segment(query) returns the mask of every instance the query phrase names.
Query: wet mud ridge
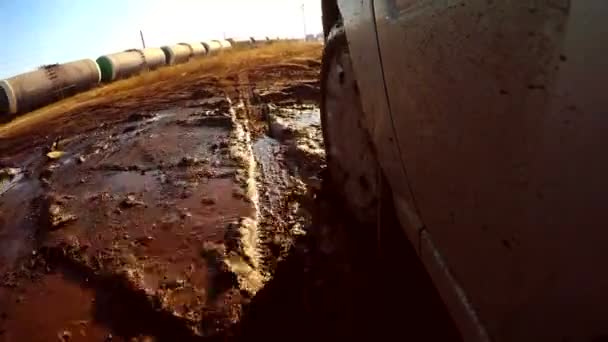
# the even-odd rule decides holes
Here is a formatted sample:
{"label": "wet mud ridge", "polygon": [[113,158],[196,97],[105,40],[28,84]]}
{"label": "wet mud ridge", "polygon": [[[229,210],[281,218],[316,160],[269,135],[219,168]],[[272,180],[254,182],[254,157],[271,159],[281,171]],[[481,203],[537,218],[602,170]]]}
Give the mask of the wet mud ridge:
{"label": "wet mud ridge", "polygon": [[[323,185],[324,156],[319,117],[318,61],[296,58],[288,63],[264,65],[221,78],[209,77],[171,89],[153,99],[94,107],[60,124],[32,128],[28,134],[0,141],[0,341],[159,341],[250,340],[254,338],[301,340],[311,339],[323,340],[353,336],[378,336],[379,331],[390,332],[391,328],[371,319],[374,310],[387,311],[386,302],[436,309],[441,306],[421,269],[422,289],[435,303],[405,302],[386,297],[383,291],[401,292],[386,275],[401,261],[392,254],[388,263],[375,252],[374,227],[357,227]],[[421,315],[438,322],[437,316]],[[355,332],[351,324],[362,324]]]}

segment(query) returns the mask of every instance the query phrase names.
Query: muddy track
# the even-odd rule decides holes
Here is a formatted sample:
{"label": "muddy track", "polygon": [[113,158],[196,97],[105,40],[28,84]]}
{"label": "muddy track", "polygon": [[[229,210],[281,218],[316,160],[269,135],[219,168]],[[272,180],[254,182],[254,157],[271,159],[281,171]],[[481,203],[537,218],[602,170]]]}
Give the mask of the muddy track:
{"label": "muddy track", "polygon": [[[286,254],[306,220],[298,205],[298,197],[307,192],[294,169],[289,171],[282,157],[285,148],[277,142],[274,150],[263,145],[266,122],[259,111],[267,105],[251,103],[259,94],[245,81],[232,83],[217,80],[211,91],[200,92],[195,88],[173,107],[161,110],[150,107],[102,123],[92,131],[85,120],[81,130],[61,127],[53,137],[45,137],[43,145],[34,145],[34,153],[24,154],[25,145],[32,144],[18,137],[10,143],[3,164],[17,167],[3,167],[1,210],[3,214],[0,235],[2,283],[0,300],[6,309],[0,320],[4,340],[44,340],[57,333],[60,339],[98,339],[102,334],[117,339],[141,336],[164,340],[179,336],[181,340],[228,337],[242,316],[242,310],[272,276],[281,257]],[[60,321],[48,321],[43,314],[36,313],[42,302],[64,302],[89,308],[87,314],[77,310],[56,308],[57,316],[85,316],[78,336]],[[41,329],[33,334],[26,326],[26,316],[32,316]],[[106,311],[121,311],[121,315],[106,315]],[[284,93],[282,85],[278,90],[264,90]],[[286,71],[282,65],[277,73]]]}
{"label": "muddy track", "polygon": [[[323,184],[324,155],[318,108],[318,62],[306,59],[254,67],[222,79],[208,78],[167,93],[166,97],[93,108],[79,116],[68,114],[74,122],[50,122],[45,134],[33,127],[30,136],[16,136],[1,146],[0,203],[0,341],[172,341],[278,339],[298,340],[393,336],[404,323],[398,318],[384,316],[395,306],[402,306],[411,336],[454,341],[454,330],[423,270],[412,259],[403,236],[395,229],[383,240],[394,244],[377,250],[375,227],[358,227]],[[409,273],[395,272],[404,267]]]}

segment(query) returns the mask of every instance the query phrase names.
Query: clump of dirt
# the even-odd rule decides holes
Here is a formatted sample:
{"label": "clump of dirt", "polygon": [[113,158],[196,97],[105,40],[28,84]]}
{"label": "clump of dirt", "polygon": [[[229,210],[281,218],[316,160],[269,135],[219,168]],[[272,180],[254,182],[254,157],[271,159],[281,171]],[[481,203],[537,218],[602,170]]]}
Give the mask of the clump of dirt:
{"label": "clump of dirt", "polygon": [[5,168],[0,168],[0,195],[7,191],[15,185],[23,176],[22,170],[18,168],[7,167]]}
{"label": "clump of dirt", "polygon": [[77,216],[75,214],[71,213],[66,210],[66,205],[69,201],[74,199],[74,196],[65,195],[61,196],[53,193],[48,193],[42,201],[41,226],[46,227],[50,230],[56,230],[64,226],[69,223],[77,220]]}

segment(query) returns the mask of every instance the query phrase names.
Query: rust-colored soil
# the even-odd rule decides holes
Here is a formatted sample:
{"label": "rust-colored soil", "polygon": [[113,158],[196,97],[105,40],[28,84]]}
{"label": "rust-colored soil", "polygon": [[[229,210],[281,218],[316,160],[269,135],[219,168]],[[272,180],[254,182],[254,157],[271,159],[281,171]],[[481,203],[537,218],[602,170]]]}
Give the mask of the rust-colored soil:
{"label": "rust-colored soil", "polygon": [[[0,126],[0,341],[156,341],[281,339],[286,340],[323,340],[362,336],[370,338],[402,333],[402,324],[426,340],[454,340],[455,332],[425,274],[407,253],[407,242],[386,248],[390,253],[376,253],[375,227],[357,227],[323,185],[324,155],[318,108],[321,45],[304,43],[280,43],[236,51],[114,83],[29,114]],[[404,311],[404,321],[394,316],[392,310]],[[403,238],[397,230],[393,242]]]}

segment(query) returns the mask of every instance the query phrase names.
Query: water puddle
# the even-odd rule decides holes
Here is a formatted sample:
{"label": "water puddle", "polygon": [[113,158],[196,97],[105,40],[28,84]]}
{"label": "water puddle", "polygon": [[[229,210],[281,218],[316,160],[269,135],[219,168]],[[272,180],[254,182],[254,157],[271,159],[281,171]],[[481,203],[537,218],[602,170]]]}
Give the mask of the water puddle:
{"label": "water puddle", "polygon": [[166,118],[170,118],[175,116],[175,114],[172,110],[168,110],[166,111],[162,111],[155,114],[150,118],[143,121],[147,124],[159,121]]}
{"label": "water puddle", "polygon": [[123,172],[117,172],[107,177],[104,182],[112,193],[150,192],[157,189],[160,178],[160,172],[157,171],[147,172],[143,174],[139,172],[132,172],[127,171]]}
{"label": "water puddle", "polygon": [[262,197],[269,202],[270,208],[279,208],[283,190],[291,182],[287,168],[283,164],[283,146],[279,141],[267,136],[263,136],[255,141],[253,145],[253,152],[257,162],[258,162],[262,185],[264,189]]}
{"label": "water puddle", "polygon": [[318,187],[318,181],[317,172],[323,165],[325,160],[325,156],[321,126],[320,109],[316,106],[307,106],[306,105],[291,107],[276,107],[270,106],[270,111],[268,115],[268,135],[282,142],[286,147],[286,154],[285,162],[287,166],[294,174],[298,174],[307,184]]}
{"label": "water puddle", "polygon": [[272,169],[277,168],[276,161],[277,154],[280,152],[281,144],[276,140],[267,136],[263,136],[254,143],[253,148],[254,154],[257,160],[261,165],[263,171]]}
{"label": "water puddle", "polygon": [[166,110],[155,113],[150,116],[146,116],[141,114],[133,114],[131,120],[126,125],[122,126],[122,132],[111,137],[111,141],[117,143],[121,144],[150,130],[152,124],[157,124],[165,121],[178,115],[184,109],[177,109],[173,110]]}
{"label": "water puddle", "polygon": [[25,173],[20,169],[0,170],[3,174],[0,180],[0,276],[8,269],[10,269],[18,259],[28,254],[31,250],[33,242],[33,238],[37,225],[35,211],[32,202],[41,192],[40,184],[36,178],[35,180],[29,179],[25,180]]}
{"label": "water puddle", "polygon": [[280,108],[278,115],[283,118],[287,119],[292,122],[296,129],[301,129],[320,125],[320,109],[317,107],[295,107],[293,108]]}
{"label": "water puddle", "polygon": [[321,140],[320,115],[320,111],[318,107],[310,106],[302,106],[298,107],[271,107],[268,116],[269,135],[282,141],[289,140],[296,137],[308,137],[317,140]]}
{"label": "water puddle", "polygon": [[208,110],[221,109],[227,110],[229,106],[229,102],[228,102],[226,97],[220,96],[210,97],[205,99],[188,102],[185,106],[189,108],[194,108],[201,107]]}
{"label": "water puddle", "polygon": [[[46,275],[39,281],[30,284],[12,298],[15,304],[8,306],[8,310],[5,314],[7,319],[2,324],[5,331],[3,337],[5,341],[102,341],[112,339],[109,329],[96,321],[94,317],[99,314],[97,300],[94,290],[79,285],[78,280],[60,273]],[[47,310],[52,310],[52,314],[40,314]]]}

